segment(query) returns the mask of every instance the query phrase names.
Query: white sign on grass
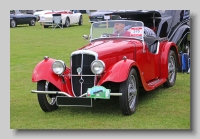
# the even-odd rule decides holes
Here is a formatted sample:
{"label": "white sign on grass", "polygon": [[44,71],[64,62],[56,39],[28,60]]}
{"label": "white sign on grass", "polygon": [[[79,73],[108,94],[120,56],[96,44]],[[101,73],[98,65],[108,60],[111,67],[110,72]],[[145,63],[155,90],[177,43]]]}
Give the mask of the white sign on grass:
{"label": "white sign on grass", "polygon": [[40,21],[43,21],[41,22],[45,21],[45,17],[43,16],[41,16],[40,19]]}

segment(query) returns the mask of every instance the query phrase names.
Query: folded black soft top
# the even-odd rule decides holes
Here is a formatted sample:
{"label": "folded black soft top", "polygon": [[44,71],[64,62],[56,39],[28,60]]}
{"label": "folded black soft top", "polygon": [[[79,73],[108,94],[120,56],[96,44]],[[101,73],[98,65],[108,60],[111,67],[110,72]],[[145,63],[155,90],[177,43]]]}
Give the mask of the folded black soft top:
{"label": "folded black soft top", "polygon": [[104,15],[119,15],[121,18],[131,20],[149,18],[157,17],[161,17],[161,15],[159,11],[152,10],[152,11],[141,10],[138,10],[134,11],[126,11],[114,12],[106,14]]}

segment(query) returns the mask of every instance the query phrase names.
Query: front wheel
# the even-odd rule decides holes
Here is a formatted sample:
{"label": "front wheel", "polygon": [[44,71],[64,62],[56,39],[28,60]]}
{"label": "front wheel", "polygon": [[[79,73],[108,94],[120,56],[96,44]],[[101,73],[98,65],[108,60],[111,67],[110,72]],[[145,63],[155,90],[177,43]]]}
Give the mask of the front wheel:
{"label": "front wheel", "polygon": [[168,57],[168,76],[167,80],[163,85],[166,87],[171,87],[175,84],[177,71],[177,59],[174,51],[172,50],[170,50]]}
{"label": "front wheel", "polygon": [[12,19],[11,21],[10,19],[10,27],[14,28],[15,27],[17,26],[16,21]]}
{"label": "front wheel", "polygon": [[[44,112],[49,112],[57,109],[59,107],[56,104],[56,95],[48,94],[37,94],[39,104],[41,108]],[[39,81],[37,84],[37,90],[40,91],[55,91],[56,87],[52,84],[50,82],[46,81],[42,80],[44,81]]]}
{"label": "front wheel", "polygon": [[138,76],[136,70],[133,68],[132,68],[129,73],[129,75],[127,79],[128,80],[126,80],[120,84],[120,87],[119,92],[122,93],[122,96],[119,97],[120,107],[123,114],[124,115],[130,115],[134,113],[135,113],[138,101],[138,94],[139,90],[138,83]]}

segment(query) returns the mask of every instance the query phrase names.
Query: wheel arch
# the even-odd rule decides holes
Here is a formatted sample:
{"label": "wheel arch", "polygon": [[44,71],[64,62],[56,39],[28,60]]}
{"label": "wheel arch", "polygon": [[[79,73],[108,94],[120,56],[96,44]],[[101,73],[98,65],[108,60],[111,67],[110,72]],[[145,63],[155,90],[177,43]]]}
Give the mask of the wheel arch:
{"label": "wheel arch", "polygon": [[173,42],[167,42],[162,49],[161,60],[161,68],[162,66],[161,73],[161,78],[167,78],[168,76],[168,57],[170,50],[173,50],[174,51],[178,62],[176,63],[178,64],[177,67],[180,63],[178,56],[178,49],[175,43]]}

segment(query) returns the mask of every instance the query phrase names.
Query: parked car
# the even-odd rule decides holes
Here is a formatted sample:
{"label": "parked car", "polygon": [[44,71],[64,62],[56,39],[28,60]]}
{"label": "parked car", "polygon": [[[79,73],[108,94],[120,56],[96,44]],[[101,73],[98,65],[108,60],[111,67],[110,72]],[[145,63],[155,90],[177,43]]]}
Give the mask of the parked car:
{"label": "parked car", "polygon": [[34,15],[27,14],[23,14],[18,10],[10,10],[10,27],[14,28],[15,27],[18,25],[27,24],[29,24],[29,26],[35,26],[36,18]]}
{"label": "parked car", "polygon": [[[55,11],[48,12],[43,15],[39,15],[40,16],[40,20],[38,22],[42,23],[42,22],[44,23],[44,27],[47,28],[50,26],[52,26],[53,23],[54,25],[53,16],[54,15],[60,14],[61,18],[61,22],[60,25],[62,25],[66,27],[70,27],[68,26],[75,24],[81,25],[83,24],[83,20],[82,15],[80,12],[73,12],[70,10],[53,10]],[[46,20],[42,21],[41,20],[41,16],[44,16],[42,17]]]}
{"label": "parked car", "polygon": [[[97,99],[107,99],[108,101],[112,97],[119,97],[119,101],[121,110],[124,115],[130,115],[136,112],[138,101],[138,97],[141,87],[147,91],[153,90],[162,85],[166,87],[170,87],[174,86],[176,81],[177,67],[179,63],[178,58],[178,50],[176,44],[168,41],[166,37],[160,38],[162,37],[144,36],[144,23],[140,21],[124,20],[110,20],[108,21],[103,21],[92,23],[90,31],[90,35],[83,35],[84,39],[89,40],[90,43],[71,53],[70,61],[70,65],[68,68],[63,60],[54,59],[47,56],[36,65],[32,74],[32,82],[37,82],[37,89],[31,91],[31,93],[36,93],[38,98],[39,105],[44,112],[47,112],[55,110],[60,106],[77,106],[92,107],[92,100]],[[120,36],[119,34],[115,34],[116,27],[116,22],[122,22],[126,29],[128,36]]]}
{"label": "parked car", "polygon": [[106,15],[112,16],[116,15],[123,19],[136,20],[144,22],[144,26],[148,27],[154,30],[158,38],[159,37],[166,37],[172,42],[176,43],[178,47],[179,52],[186,52],[189,50],[190,46],[190,10],[140,10],[132,11],[131,10],[127,11],[116,12],[105,14]]}
{"label": "parked car", "polygon": [[83,14],[87,14],[90,13],[90,10],[71,10],[73,13],[73,11],[77,11]]}
{"label": "parked car", "polygon": [[[94,12],[91,12],[89,15],[89,21],[90,23],[102,21],[105,21],[104,17],[105,15],[106,14],[118,11],[116,10],[98,10]],[[112,15],[110,18],[110,20],[114,20],[118,18],[120,16],[116,15]]]}
{"label": "parked car", "polygon": [[35,16],[36,16],[38,22],[40,20],[39,16],[44,14],[48,12],[52,12],[52,10],[37,10],[32,14]]}

